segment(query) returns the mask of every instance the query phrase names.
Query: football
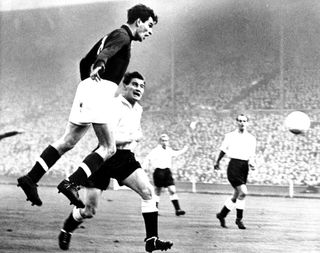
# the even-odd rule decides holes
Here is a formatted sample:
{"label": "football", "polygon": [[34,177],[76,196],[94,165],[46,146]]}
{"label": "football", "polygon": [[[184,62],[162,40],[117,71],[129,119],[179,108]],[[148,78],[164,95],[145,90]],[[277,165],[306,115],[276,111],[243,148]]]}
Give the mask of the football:
{"label": "football", "polygon": [[296,135],[305,133],[310,127],[311,122],[309,117],[306,113],[299,111],[292,111],[285,119],[285,127],[292,133]]}

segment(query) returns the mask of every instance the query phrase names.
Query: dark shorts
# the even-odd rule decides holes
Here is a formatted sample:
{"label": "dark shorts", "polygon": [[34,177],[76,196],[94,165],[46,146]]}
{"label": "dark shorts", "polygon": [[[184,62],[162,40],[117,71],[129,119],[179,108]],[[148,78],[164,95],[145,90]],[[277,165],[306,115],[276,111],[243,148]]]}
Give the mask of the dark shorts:
{"label": "dark shorts", "polygon": [[118,181],[119,185],[123,185],[122,181],[132,174],[136,169],[141,168],[140,163],[135,159],[135,155],[129,150],[117,150],[115,154],[111,158],[104,162],[104,163],[100,169],[89,177],[88,182],[85,186],[91,188],[97,188],[105,191],[108,187],[110,182],[110,178],[114,178]]}
{"label": "dark shorts", "polygon": [[156,168],[153,174],[154,185],[157,187],[167,187],[173,185],[174,185],[174,179],[173,179],[171,170],[168,168],[162,169]]}
{"label": "dark shorts", "polygon": [[246,184],[248,175],[249,167],[248,161],[236,159],[231,159],[228,165],[227,172],[227,176],[230,183],[234,188],[243,184]]}

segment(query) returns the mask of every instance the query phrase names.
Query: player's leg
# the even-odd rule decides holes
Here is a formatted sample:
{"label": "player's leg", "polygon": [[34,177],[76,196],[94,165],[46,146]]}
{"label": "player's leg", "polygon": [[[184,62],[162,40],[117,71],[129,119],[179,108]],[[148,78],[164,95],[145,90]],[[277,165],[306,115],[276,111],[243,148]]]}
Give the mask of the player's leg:
{"label": "player's leg", "polygon": [[245,206],[245,198],[248,192],[247,188],[248,187],[244,184],[241,185],[236,187],[237,189],[238,194],[235,205],[236,207],[236,223],[239,229],[246,229],[246,228],[242,220],[243,218],[243,214]]}
{"label": "player's leg", "polygon": [[239,193],[237,189],[238,188],[234,188],[234,192],[232,196],[227,198],[224,203],[224,205],[219,213],[216,214],[217,219],[219,219],[221,227],[227,228],[226,224],[225,219],[229,212],[233,210],[236,204],[236,200],[239,194]]}
{"label": "player's leg", "polygon": [[99,124],[95,123],[92,124],[99,142],[99,147],[85,158],[78,168],[73,174],[69,176],[69,180],[63,180],[58,186],[58,190],[66,196],[71,202],[73,204],[80,208],[84,208],[84,204],[79,197],[78,190],[79,186],[85,185],[88,178],[89,177],[100,168],[103,163],[115,153],[116,149],[114,135],[113,130],[110,124]]}
{"label": "player's leg", "polygon": [[25,175],[17,179],[18,185],[22,188],[26,195],[28,200],[32,201],[32,205],[36,205],[41,206],[42,202],[39,197],[37,190],[37,184],[40,180],[45,174],[59,159],[62,155],[74,147],[87,131],[90,125],[78,125],[68,122],[63,136],[55,142],[47,147],[40,155],[36,162],[30,171]]}
{"label": "player's leg", "polygon": [[85,219],[93,218],[96,213],[96,210],[98,206],[99,197],[100,197],[102,192],[100,189],[92,188],[85,188],[85,208],[81,209],[76,207],[74,207],[72,211],[68,217],[64,222],[63,226],[58,237],[60,249],[64,250],[68,250],[69,248],[70,243],[72,234],[79,226],[84,220]]}
{"label": "player's leg", "polygon": [[140,195],[142,199],[141,206],[142,215],[144,219],[146,232],[145,246],[146,252],[151,252],[155,250],[166,250],[171,248],[173,244],[171,241],[163,241],[158,238],[158,211],[154,197],[154,191],[153,187],[149,181],[147,174],[140,168],[136,170],[131,174],[121,182],[136,192]]}
{"label": "player's leg", "polygon": [[154,189],[155,194],[154,198],[156,202],[156,207],[159,208],[160,196],[162,191],[162,187],[159,187],[155,186]]}
{"label": "player's leg", "polygon": [[180,208],[180,205],[178,196],[176,192],[176,186],[174,185],[169,185],[168,187],[169,197],[175,209],[175,213],[177,216],[184,215],[185,213],[185,211]]}
{"label": "player's leg", "polygon": [[155,195],[154,196],[156,203],[156,207],[159,208],[160,197],[162,190],[164,186],[164,184],[165,174],[163,169],[156,168],[154,171],[153,175],[154,191]]}

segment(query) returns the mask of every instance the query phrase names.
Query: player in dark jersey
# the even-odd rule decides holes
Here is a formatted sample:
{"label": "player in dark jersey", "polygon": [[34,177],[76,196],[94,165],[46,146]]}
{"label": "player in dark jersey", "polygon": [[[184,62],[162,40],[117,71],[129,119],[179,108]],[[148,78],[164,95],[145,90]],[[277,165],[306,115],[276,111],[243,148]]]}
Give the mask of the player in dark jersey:
{"label": "player in dark jersey", "polygon": [[74,208],[70,215],[65,221],[59,236],[59,245],[61,249],[65,250],[69,249],[70,242],[72,234],[81,223],[85,220],[94,217],[102,191],[107,189],[111,178],[116,179],[120,185],[125,185],[136,192],[141,196],[141,211],[144,219],[146,232],[145,246],[146,252],[151,252],[155,250],[165,250],[170,249],[173,244],[171,241],[163,241],[158,238],[158,211],[155,200],[153,187],[150,182],[145,172],[141,167],[140,163],[136,160],[134,152],[135,147],[142,137],[141,126],[141,118],[143,110],[141,106],[138,102],[142,98],[145,88],[145,80],[139,72],[126,73],[122,84],[118,85],[121,93],[118,97],[121,115],[117,124],[116,140],[117,150],[115,155],[103,163],[102,167],[90,176],[85,187],[85,208]]}
{"label": "player in dark jersey", "polygon": [[[63,154],[72,149],[85,134],[91,125],[92,125],[99,142],[99,148],[87,156],[74,175],[70,180],[69,184],[59,184],[58,189],[67,196],[71,194],[77,194],[77,185],[83,184],[89,176],[101,166],[103,162],[109,158],[115,153],[116,149],[114,137],[114,123],[117,116],[117,112],[113,110],[113,103],[117,88],[126,70],[130,60],[130,50],[132,41],[142,41],[153,34],[153,26],[157,23],[158,19],[153,10],[145,5],[140,4],[134,6],[128,10],[127,17],[127,23],[120,28],[113,31],[103,38],[98,41],[85,57],[81,60],[80,65],[81,81],[78,86],[71,110],[67,126],[64,135],[44,150],[30,171],[25,175],[18,179],[18,185],[22,188],[26,195],[33,205],[41,206],[42,202],[38,195],[37,184],[42,177],[55,163]],[[80,206],[84,203],[73,203]]]}

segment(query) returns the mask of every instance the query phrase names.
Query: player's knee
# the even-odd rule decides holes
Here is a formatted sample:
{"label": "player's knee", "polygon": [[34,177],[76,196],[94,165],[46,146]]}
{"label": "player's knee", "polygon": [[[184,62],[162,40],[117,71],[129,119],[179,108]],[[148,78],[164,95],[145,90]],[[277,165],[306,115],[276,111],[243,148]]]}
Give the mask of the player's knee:
{"label": "player's knee", "polygon": [[83,212],[82,213],[83,218],[85,219],[89,219],[93,218],[96,213],[96,208],[92,206],[86,206]]}
{"label": "player's knee", "polygon": [[238,199],[240,199],[240,200],[245,198],[247,194],[247,192],[243,191],[242,190],[239,194]]}
{"label": "player's knee", "polygon": [[154,192],[153,194],[153,189],[149,187],[144,187],[141,191],[141,196],[143,200],[151,200],[153,196]]}
{"label": "player's knee", "polygon": [[115,154],[116,152],[116,146],[114,145],[110,145],[112,146],[100,146],[99,149],[100,152],[99,153],[103,156],[104,160],[108,159],[109,158]]}
{"label": "player's knee", "polygon": [[63,154],[72,149],[73,149],[77,142],[74,138],[66,138],[64,137],[62,138],[56,142],[56,145],[55,145],[59,153]]}
{"label": "player's knee", "polygon": [[114,155],[116,152],[116,147],[117,146],[113,145],[111,147],[110,145],[109,151],[109,155],[110,157]]}

